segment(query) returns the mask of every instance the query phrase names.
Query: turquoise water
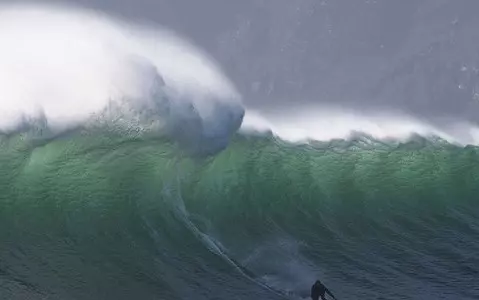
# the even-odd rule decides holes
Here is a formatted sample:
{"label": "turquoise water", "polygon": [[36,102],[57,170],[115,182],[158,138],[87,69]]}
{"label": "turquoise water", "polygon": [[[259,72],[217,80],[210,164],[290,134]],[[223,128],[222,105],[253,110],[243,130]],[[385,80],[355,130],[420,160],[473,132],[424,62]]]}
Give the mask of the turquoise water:
{"label": "turquoise water", "polygon": [[319,277],[339,299],[479,299],[479,255],[479,148],[461,147],[418,137],[406,143],[383,142],[361,137],[352,140],[302,145],[288,143],[266,136],[237,135],[226,149],[215,156],[192,157],[167,141],[98,131],[94,132],[75,132],[50,140],[34,138],[31,134],[17,134],[1,137],[0,142],[0,291],[3,299],[294,299],[308,296],[309,286]]}

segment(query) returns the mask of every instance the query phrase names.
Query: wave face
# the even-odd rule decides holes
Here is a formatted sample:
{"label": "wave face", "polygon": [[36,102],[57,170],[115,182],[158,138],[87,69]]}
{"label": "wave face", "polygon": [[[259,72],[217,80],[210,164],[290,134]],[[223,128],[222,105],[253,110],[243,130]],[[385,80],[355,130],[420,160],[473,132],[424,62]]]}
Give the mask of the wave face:
{"label": "wave face", "polygon": [[[125,23],[86,11],[17,6],[0,8],[0,253],[0,299],[87,299],[305,299],[313,280],[320,277],[339,299],[478,299],[479,253],[479,149],[474,146],[464,146],[449,130],[446,134],[429,125],[401,118],[358,118],[343,112],[324,120],[313,114],[296,116],[299,120],[271,120],[252,114],[242,123],[245,110],[235,89],[214,62],[189,43],[167,31]],[[466,141],[476,141],[477,129],[464,123]]]}
{"label": "wave face", "polygon": [[316,276],[322,278],[338,298],[403,299],[477,299],[479,215],[479,150],[474,147],[460,147],[442,142],[417,138],[406,143],[389,144],[366,137],[305,145],[294,145],[264,136],[236,135],[227,149],[217,155],[203,159],[180,155],[175,144],[153,137],[132,137],[110,132],[81,132],[41,143],[25,134],[3,136],[0,146],[0,289],[5,299],[221,299],[301,299]]}

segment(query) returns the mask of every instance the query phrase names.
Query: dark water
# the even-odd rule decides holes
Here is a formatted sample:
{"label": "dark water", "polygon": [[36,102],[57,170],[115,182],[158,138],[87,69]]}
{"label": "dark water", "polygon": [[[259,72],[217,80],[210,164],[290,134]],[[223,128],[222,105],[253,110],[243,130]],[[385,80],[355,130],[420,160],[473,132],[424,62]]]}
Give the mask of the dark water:
{"label": "dark water", "polygon": [[39,142],[25,134],[1,137],[0,149],[0,299],[296,299],[306,295],[315,278],[321,278],[339,299],[479,299],[479,149],[474,147],[458,147],[439,141],[429,141],[419,138],[404,144],[390,144],[363,138],[312,145],[292,145],[266,137],[237,136],[227,149],[214,157],[194,159],[180,153],[177,148],[165,141],[134,138],[103,133],[77,133],[54,140]]}

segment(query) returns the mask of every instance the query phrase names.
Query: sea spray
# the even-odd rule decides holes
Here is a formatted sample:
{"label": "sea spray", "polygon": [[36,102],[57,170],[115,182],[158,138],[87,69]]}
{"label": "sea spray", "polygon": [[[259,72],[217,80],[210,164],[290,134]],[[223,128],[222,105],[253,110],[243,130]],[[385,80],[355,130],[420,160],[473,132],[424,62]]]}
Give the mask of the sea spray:
{"label": "sea spray", "polygon": [[244,112],[239,94],[211,59],[190,43],[172,33],[160,28],[152,28],[131,24],[89,11],[27,5],[0,6],[0,38],[2,42],[0,53],[0,132],[13,132],[21,130],[27,126],[42,124],[46,130],[55,134],[74,128],[89,126],[102,118],[104,122],[129,127],[135,126],[140,130],[154,130],[161,136],[165,135],[201,151],[212,152],[223,149],[227,144],[229,137],[239,128]]}

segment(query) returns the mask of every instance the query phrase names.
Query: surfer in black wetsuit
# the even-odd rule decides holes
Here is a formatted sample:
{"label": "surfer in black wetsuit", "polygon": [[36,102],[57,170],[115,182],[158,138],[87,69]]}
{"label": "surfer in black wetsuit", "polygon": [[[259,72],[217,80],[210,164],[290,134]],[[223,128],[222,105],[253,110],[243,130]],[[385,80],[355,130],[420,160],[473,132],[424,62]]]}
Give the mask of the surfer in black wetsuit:
{"label": "surfer in black wetsuit", "polygon": [[326,293],[332,297],[334,299],[336,299],[334,295],[318,280],[314,283],[314,284],[311,289],[311,298],[314,300],[318,300],[320,296],[322,300],[326,300],[325,296],[325,292]]}

